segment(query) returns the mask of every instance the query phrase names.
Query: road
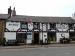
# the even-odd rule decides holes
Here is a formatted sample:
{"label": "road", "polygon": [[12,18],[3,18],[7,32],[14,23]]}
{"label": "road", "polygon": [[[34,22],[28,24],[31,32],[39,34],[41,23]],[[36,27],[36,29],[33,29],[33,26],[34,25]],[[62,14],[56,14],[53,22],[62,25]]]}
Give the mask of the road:
{"label": "road", "polygon": [[47,47],[49,48],[45,47],[40,47],[38,48],[28,48],[14,49],[1,49],[0,52],[0,56],[75,56],[75,47]]}

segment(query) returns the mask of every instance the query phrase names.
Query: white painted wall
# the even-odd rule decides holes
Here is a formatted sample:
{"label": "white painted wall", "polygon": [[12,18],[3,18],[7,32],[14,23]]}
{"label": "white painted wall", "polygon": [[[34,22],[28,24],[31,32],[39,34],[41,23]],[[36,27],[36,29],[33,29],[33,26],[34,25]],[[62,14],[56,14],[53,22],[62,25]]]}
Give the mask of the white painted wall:
{"label": "white painted wall", "polygon": [[20,27],[20,22],[6,22],[6,28],[10,31],[17,31]]}
{"label": "white painted wall", "polygon": [[[27,32],[27,42],[26,40],[27,44],[31,44],[32,42],[32,32]],[[29,33],[31,34],[28,34]]]}
{"label": "white painted wall", "polygon": [[43,43],[45,43],[45,39],[47,39],[47,32],[43,32],[43,34],[41,31],[39,35],[41,41],[43,37]]}
{"label": "white painted wall", "polygon": [[31,30],[33,29],[33,23],[28,23],[28,29]]}
{"label": "white painted wall", "polygon": [[69,32],[65,33],[61,32],[63,33],[57,32],[56,35],[56,39],[57,37],[56,42],[60,42],[60,38],[64,38],[60,35],[63,34],[61,35],[65,36],[65,38],[69,38],[69,33],[67,33]]}
{"label": "white painted wall", "polygon": [[43,31],[46,31],[47,29],[47,25],[45,24],[43,24]]}
{"label": "white painted wall", "polygon": [[43,43],[45,43],[45,39],[47,39],[47,32],[43,32]]}
{"label": "white painted wall", "polygon": [[50,29],[50,24],[48,22],[48,29]]}
{"label": "white painted wall", "polygon": [[68,24],[56,24],[56,27],[58,31],[67,31],[69,28]]}
{"label": "white painted wall", "polygon": [[5,31],[4,36],[6,39],[6,41],[11,40],[16,40],[16,32],[6,32]]}
{"label": "white painted wall", "polygon": [[70,32],[74,32],[74,29],[70,29]]}
{"label": "white painted wall", "polygon": [[39,38],[41,41],[43,37],[41,36],[43,35],[41,31],[39,34]]}
{"label": "white painted wall", "polygon": [[48,27],[49,29],[49,25],[48,25],[44,23],[42,23],[44,24],[40,23],[40,29],[44,31],[48,30],[47,29],[47,25]]}
{"label": "white painted wall", "polygon": [[40,23],[40,28],[42,31],[42,23]]}

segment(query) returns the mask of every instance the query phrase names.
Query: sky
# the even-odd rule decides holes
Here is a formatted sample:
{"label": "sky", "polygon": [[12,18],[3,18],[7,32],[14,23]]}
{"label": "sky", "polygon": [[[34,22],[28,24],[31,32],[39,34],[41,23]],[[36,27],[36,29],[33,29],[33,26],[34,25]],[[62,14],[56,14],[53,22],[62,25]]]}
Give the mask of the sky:
{"label": "sky", "polygon": [[2,13],[3,14],[7,14],[8,9],[11,5],[12,9],[13,9],[14,6],[16,10],[16,14],[19,15],[23,15],[36,16],[61,16],[68,17],[72,16],[72,15],[75,11],[75,0],[0,0],[0,15]]}

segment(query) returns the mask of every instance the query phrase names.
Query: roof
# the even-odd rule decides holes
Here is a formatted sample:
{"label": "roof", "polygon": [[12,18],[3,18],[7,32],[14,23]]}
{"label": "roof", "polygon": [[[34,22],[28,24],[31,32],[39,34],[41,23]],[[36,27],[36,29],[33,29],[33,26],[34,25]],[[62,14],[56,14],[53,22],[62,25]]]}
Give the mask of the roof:
{"label": "roof", "polygon": [[10,17],[6,14],[0,14],[0,19],[6,19],[8,21],[23,21],[27,22],[30,18],[32,21],[33,22],[42,22],[55,23],[75,23],[75,20],[70,17],[51,17],[39,16],[32,16],[20,15],[12,16],[11,18],[7,18]]}
{"label": "roof", "polygon": [[8,15],[6,14],[0,14],[0,19],[8,19]]}

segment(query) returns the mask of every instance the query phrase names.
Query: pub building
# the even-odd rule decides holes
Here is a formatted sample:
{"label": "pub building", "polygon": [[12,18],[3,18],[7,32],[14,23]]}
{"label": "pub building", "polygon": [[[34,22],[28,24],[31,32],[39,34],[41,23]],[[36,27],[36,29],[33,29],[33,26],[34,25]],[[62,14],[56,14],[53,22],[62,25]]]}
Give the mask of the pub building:
{"label": "pub building", "polygon": [[51,43],[60,43],[60,38],[63,38],[63,36],[66,38],[71,38],[73,42],[74,40],[75,42],[75,27],[74,29],[75,25],[75,20],[73,19],[71,18],[73,17],[51,17],[37,16],[32,16],[20,15],[16,15],[16,11],[14,7],[13,11],[10,10],[8,14],[0,14],[0,30],[1,34],[0,32],[1,36],[2,36],[7,39],[6,40],[7,43],[10,39],[12,41],[17,40],[18,43],[31,44],[40,44],[42,40],[43,44],[44,43],[47,41]]}

